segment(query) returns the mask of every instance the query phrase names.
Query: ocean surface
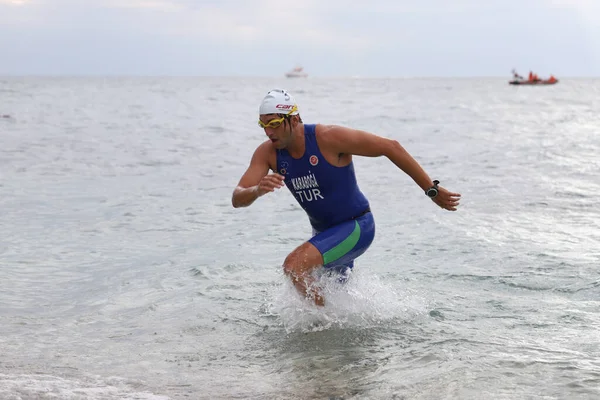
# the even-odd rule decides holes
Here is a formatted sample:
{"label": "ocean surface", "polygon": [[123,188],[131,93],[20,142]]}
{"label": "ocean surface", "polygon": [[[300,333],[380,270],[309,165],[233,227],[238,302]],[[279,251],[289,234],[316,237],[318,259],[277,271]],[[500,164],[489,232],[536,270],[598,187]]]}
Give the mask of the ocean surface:
{"label": "ocean surface", "polygon": [[[194,78],[0,78],[0,190],[0,400],[62,399],[600,399],[600,80],[568,79],[549,87],[510,87],[506,79]],[[360,187],[369,199],[378,229],[370,251],[360,257],[347,285],[324,282],[327,306],[320,310],[298,296],[280,268],[287,254],[311,236],[309,222],[286,188],[263,197],[248,208],[232,209],[231,193],[265,134],[257,125],[258,104],[268,89],[284,87],[296,97],[304,122],[348,125],[398,140],[442,186],[462,194],[461,207],[454,213],[442,210],[425,197],[417,185],[386,158],[354,158]]]}

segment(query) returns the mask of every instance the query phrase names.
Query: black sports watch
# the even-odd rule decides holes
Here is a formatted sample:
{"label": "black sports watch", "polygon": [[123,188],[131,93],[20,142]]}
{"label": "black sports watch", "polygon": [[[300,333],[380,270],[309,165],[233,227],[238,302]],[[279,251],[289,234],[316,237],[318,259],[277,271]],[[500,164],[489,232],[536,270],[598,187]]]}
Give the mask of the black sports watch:
{"label": "black sports watch", "polygon": [[425,193],[428,197],[433,199],[434,198],[438,195],[438,184],[441,183],[437,180],[434,180],[433,183],[434,185],[426,190],[425,189]]}

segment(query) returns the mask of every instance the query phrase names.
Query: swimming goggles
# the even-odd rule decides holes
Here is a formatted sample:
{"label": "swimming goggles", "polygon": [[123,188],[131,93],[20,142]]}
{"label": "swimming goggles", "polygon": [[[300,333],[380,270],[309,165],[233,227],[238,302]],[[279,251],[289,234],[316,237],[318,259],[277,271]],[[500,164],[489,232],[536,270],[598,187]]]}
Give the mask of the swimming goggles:
{"label": "swimming goggles", "polygon": [[271,120],[267,123],[266,124],[259,119],[258,121],[258,125],[262,128],[276,128],[280,126],[287,117],[298,110],[298,108],[295,104],[290,111],[287,114],[280,118],[273,119]]}

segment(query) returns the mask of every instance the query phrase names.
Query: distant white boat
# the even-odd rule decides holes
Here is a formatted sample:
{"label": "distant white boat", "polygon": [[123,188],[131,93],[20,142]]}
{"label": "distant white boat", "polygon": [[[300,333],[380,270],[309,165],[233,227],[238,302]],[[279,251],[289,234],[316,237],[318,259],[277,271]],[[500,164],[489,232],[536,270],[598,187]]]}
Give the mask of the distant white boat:
{"label": "distant white boat", "polygon": [[304,78],[308,77],[308,75],[305,71],[304,73],[303,67],[297,66],[299,67],[296,67],[292,70],[286,73],[285,76],[289,78]]}

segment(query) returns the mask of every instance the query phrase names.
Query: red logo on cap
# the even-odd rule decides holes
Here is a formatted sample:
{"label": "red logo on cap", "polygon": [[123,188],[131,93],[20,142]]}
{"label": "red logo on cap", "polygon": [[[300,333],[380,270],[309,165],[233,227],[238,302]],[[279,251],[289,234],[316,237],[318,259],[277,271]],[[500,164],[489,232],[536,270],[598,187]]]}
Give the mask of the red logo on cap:
{"label": "red logo on cap", "polygon": [[276,109],[284,110],[288,110],[293,108],[294,107],[293,105],[279,104],[277,106],[276,104]]}
{"label": "red logo on cap", "polygon": [[311,155],[309,159],[309,161],[312,166],[316,166],[317,165],[319,160],[318,161],[318,157],[314,155]]}

